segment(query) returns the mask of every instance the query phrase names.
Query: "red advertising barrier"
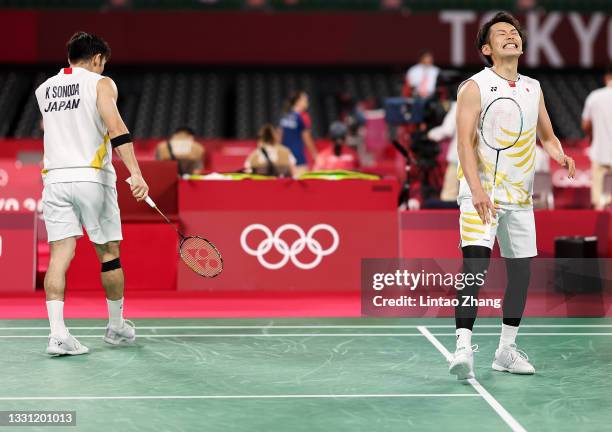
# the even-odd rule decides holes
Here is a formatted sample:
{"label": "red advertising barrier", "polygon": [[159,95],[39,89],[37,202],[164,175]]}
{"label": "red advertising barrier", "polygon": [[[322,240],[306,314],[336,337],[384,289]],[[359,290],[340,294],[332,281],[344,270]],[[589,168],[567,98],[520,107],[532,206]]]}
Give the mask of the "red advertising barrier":
{"label": "red advertising barrier", "polygon": [[0,211],[0,292],[16,292],[31,291],[35,289],[36,245],[36,217],[34,213],[22,210],[22,211],[8,213]]}
{"label": "red advertising barrier", "polygon": [[396,199],[398,190],[395,181],[296,181],[288,180],[266,181],[183,181],[179,182],[179,209],[185,231],[190,234],[198,234],[210,239],[223,254],[225,272],[215,279],[203,279],[184,266],[179,266],[178,290],[252,291],[273,292],[358,292],[360,284],[360,264],[362,258],[383,258],[396,256],[398,252]]}
{"label": "red advertising barrier", "polygon": [[5,212],[34,211],[40,208],[40,203],[42,195],[42,181],[39,167],[35,165],[24,165],[14,159],[0,159],[0,212]]}
{"label": "red advertising barrier", "polygon": [[574,158],[576,165],[576,174],[574,179],[569,179],[567,169],[563,168],[553,161],[550,162],[554,199],[554,205],[556,209],[581,208],[591,208],[591,163],[588,154],[588,147],[570,147],[566,145],[564,148],[565,153]]}
{"label": "red advertising barrier", "polygon": [[[273,64],[408,64],[416,62],[423,45],[414,41],[426,40],[426,46],[435,54],[438,65],[482,65],[473,44],[479,25],[491,15],[468,11],[441,11],[436,13],[412,14],[405,11],[394,13],[267,13],[180,11],[107,11],[103,13],[83,11],[16,11],[0,11],[0,36],[5,43],[0,47],[0,62],[65,63],[65,44],[75,29],[74,23],[79,23],[79,29],[99,34],[108,40],[113,51],[113,63]],[[519,16],[530,38],[522,60],[530,67],[546,65],[559,68],[571,66],[600,67],[606,64],[612,48],[610,33],[610,17],[603,13],[583,14],[572,12],[554,12],[546,14],[534,11]]]}
{"label": "red advertising barrier", "polygon": [[[452,210],[423,210],[415,212],[401,212],[400,217],[400,234],[401,258],[461,258],[461,251],[459,247],[459,212]],[[598,255],[603,258],[612,256],[612,240],[610,235],[612,219],[609,212],[586,210],[535,210],[537,244],[539,256],[545,258],[554,257],[554,238],[562,236],[598,236]],[[494,256],[499,256],[497,244],[494,251]]]}
{"label": "red advertising barrier", "polygon": [[[177,163],[174,161],[152,161],[146,160],[139,163],[143,175],[149,187],[149,194],[169,218],[174,219],[178,218],[177,173]],[[138,202],[134,199],[129,186],[125,181],[130,175],[129,172],[123,163],[115,160],[114,164],[117,175],[117,184],[118,200],[122,221],[160,221],[160,215],[143,202]]]}
{"label": "red advertising barrier", "polygon": [[[256,140],[199,139],[198,142],[204,146],[205,152],[204,168],[206,172],[236,172],[243,168],[247,157],[256,148]],[[43,144],[41,139],[2,139],[0,143],[0,159],[6,159],[12,162],[28,154],[30,161],[38,153],[38,160],[42,160]],[[154,161],[156,157],[156,148],[163,139],[137,139],[134,145],[135,153],[139,161]],[[319,139],[314,142],[319,150],[332,144],[328,139]],[[115,158],[114,164],[117,170],[122,163]]]}
{"label": "red advertising barrier", "polygon": [[[125,273],[125,282],[126,292],[133,290],[176,290],[178,256],[177,252],[178,244],[176,232],[171,227],[164,223],[123,223],[122,230],[124,239],[121,243],[121,263]],[[99,290],[102,296],[104,292],[100,279],[100,264],[97,258],[94,247],[86,235],[78,240],[75,256],[71,264],[66,277],[67,290]]]}

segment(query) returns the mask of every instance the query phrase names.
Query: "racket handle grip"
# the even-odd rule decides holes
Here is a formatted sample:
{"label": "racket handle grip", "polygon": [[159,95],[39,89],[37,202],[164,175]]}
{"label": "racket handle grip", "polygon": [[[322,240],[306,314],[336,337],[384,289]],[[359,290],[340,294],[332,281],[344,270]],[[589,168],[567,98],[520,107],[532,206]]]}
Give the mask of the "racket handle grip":
{"label": "racket handle grip", "polygon": [[[148,196],[145,198],[145,202],[151,207],[156,209],[156,205],[152,199]],[[125,181],[131,186],[132,185],[131,180],[131,178],[127,178]]]}
{"label": "racket handle grip", "polygon": [[[495,218],[493,215],[489,215],[491,219],[490,223],[485,225],[485,229],[484,238],[485,241],[490,241],[491,239],[491,234],[493,223],[495,222]],[[491,202],[495,207],[495,188],[494,186],[490,197]]]}

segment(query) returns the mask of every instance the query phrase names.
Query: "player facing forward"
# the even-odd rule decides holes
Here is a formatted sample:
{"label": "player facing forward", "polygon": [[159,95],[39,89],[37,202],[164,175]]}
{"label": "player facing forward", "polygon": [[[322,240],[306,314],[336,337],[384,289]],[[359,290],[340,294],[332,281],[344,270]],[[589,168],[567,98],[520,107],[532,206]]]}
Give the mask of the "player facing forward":
{"label": "player facing forward", "polygon": [[51,355],[74,355],[87,353],[88,349],[69,333],[63,321],[65,274],[75,253],[76,241],[83,234],[82,225],[86,228],[89,238],[94,244],[101,267],[101,279],[106,293],[109,316],[104,342],[116,345],[135,341],[135,327],[122,317],[124,285],[124,277],[119,258],[119,243],[122,238],[120,216],[117,200],[116,175],[112,163],[112,149],[116,151],[130,172],[133,196],[140,201],[147,197],[148,187],[142,176],[135,156],[131,137],[117,109],[118,91],[112,79],[101,75],[110,56],[110,49],[106,42],[97,36],[80,32],[73,35],[67,44],[69,66],[44,82],[35,92],[44,123],[43,212],[50,245],[50,260],[44,283],[51,331],[48,341],[47,353]]}
{"label": "player facing forward", "polygon": [[[492,366],[494,370],[522,374],[533,374],[535,370],[524,353],[516,348],[515,340],[525,305],[530,277],[530,259],[537,255],[535,224],[532,203],[532,190],[535,168],[536,135],[546,152],[557,162],[568,169],[569,177],[574,178],[575,162],[565,154],[552,128],[538,81],[518,73],[517,68],[526,40],[518,21],[508,13],[500,12],[482,26],[477,37],[477,48],[489,65],[463,83],[458,94],[457,111],[457,129],[460,189],[459,193],[461,246],[464,260],[464,273],[484,273],[488,266],[492,248],[496,237],[506,264],[508,280],[504,298],[501,335]],[[463,306],[463,298],[477,297],[479,286],[473,285],[456,292],[460,303],[455,309],[456,321],[456,349],[448,370],[459,379],[473,378],[473,352],[471,337],[477,311],[477,306]],[[521,131],[503,129],[503,124],[493,124],[494,128],[502,131],[513,146],[505,151],[495,151],[485,144],[479,123],[483,122],[487,109],[493,101],[500,98],[512,104],[522,111]]]}

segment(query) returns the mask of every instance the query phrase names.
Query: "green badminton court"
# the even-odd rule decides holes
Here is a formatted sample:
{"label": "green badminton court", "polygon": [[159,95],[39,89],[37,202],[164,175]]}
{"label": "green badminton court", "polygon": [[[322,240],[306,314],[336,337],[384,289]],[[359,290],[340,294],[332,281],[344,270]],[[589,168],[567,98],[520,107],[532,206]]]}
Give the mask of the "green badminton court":
{"label": "green badminton court", "polygon": [[131,431],[421,431],[600,431],[612,428],[612,392],[609,385],[612,366],[612,319],[525,319],[518,338],[519,348],[527,352],[537,371],[535,376],[520,376],[496,372],[490,368],[499,333],[499,320],[478,319],[473,340],[481,347],[475,355],[476,380],[461,383],[449,375],[445,358],[454,348],[454,325],[451,319],[256,319],[243,320],[207,319],[137,319],[138,340],[133,346],[115,347],[103,343],[104,320],[66,320],[71,331],[91,352],[83,356],[49,357],[44,353],[48,332],[46,320],[0,320],[0,411],[75,411],[76,427],[0,427],[4,430]]}

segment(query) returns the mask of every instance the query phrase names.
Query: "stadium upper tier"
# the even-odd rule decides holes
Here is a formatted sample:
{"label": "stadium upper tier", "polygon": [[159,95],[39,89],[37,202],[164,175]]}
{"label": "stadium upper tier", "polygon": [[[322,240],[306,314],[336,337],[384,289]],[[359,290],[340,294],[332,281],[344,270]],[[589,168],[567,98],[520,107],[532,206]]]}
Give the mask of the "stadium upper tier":
{"label": "stadium upper tier", "polygon": [[[129,128],[137,138],[165,137],[178,125],[188,125],[195,129],[198,136],[209,138],[253,138],[259,127],[268,121],[277,124],[287,94],[298,89],[304,89],[310,96],[314,136],[326,136],[328,125],[350,109],[351,101],[366,101],[370,108],[381,107],[384,98],[400,95],[403,83],[402,72],[380,69],[309,69],[300,71],[288,69],[227,69],[132,67],[108,67],[108,73],[116,82],[120,91],[119,108]],[[13,67],[0,70],[0,137],[41,137],[40,117],[33,90],[48,77],[56,72],[57,68]],[[580,117],[584,101],[589,92],[601,85],[600,74],[582,71],[537,71],[527,73],[540,80],[555,129],[561,138],[581,138]],[[454,76],[465,76],[471,72],[466,71]]]}
{"label": "stadium upper tier", "polygon": [[418,12],[422,11],[451,10],[475,10],[479,11],[500,10],[519,11],[528,8],[540,8],[544,10],[586,11],[603,11],[610,10],[610,0],[538,0],[530,1],[508,0],[399,0],[395,1],[375,0],[205,0],[47,0],[0,0],[0,8],[79,9],[101,10],[111,8],[125,8],[145,10],[160,9],[239,10],[270,10],[283,12],[302,11],[375,11],[402,10]]}

